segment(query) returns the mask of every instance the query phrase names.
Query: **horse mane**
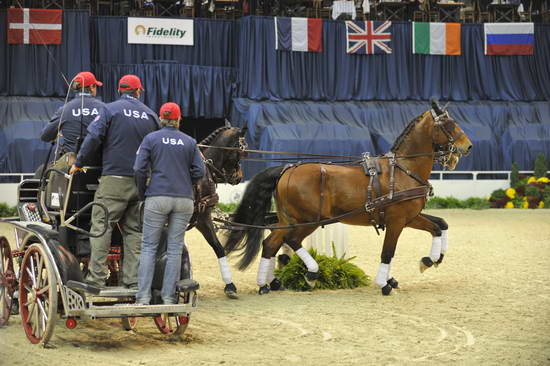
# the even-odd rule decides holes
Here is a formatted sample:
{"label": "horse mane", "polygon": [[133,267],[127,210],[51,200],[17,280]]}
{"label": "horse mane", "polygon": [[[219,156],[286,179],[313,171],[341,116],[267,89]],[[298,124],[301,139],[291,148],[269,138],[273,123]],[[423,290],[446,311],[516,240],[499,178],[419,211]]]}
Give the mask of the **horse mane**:
{"label": "horse mane", "polygon": [[391,148],[390,151],[395,153],[400,146],[419,120],[423,117],[424,113],[421,114],[421,115],[409,122],[409,123],[401,133],[396,139]]}
{"label": "horse mane", "polygon": [[214,141],[217,136],[222,132],[230,129],[234,127],[224,126],[222,127],[220,127],[212,132],[212,133],[202,140],[199,144],[204,145],[208,145],[213,141]]}

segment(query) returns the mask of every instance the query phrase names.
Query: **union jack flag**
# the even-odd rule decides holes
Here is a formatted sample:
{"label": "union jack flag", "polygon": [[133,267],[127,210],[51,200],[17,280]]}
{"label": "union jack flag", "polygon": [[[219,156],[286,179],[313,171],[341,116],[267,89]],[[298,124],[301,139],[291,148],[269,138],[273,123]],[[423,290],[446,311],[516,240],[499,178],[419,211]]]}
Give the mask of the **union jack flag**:
{"label": "union jack flag", "polygon": [[390,46],[391,38],[391,32],[386,32],[391,25],[391,21],[380,22],[382,21],[346,21],[347,53],[366,54],[391,54],[392,50]]}

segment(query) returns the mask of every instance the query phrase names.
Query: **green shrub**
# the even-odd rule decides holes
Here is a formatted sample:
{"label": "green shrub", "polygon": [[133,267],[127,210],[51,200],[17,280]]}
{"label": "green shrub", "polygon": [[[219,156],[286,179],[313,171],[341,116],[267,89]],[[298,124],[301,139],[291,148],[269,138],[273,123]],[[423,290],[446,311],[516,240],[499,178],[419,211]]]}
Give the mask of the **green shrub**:
{"label": "green shrub", "polygon": [[546,177],[546,176],[548,169],[548,164],[546,160],[545,156],[543,153],[539,153],[536,158],[534,164],[534,176],[538,178],[542,177]]}
{"label": "green shrub", "polygon": [[512,165],[511,169],[510,178],[510,185],[513,189],[514,188],[517,186],[519,179],[520,181],[519,174],[519,168],[517,164],[517,163],[514,162]]}
{"label": "green shrub", "polygon": [[220,202],[216,205],[224,212],[233,212],[235,211],[238,204],[236,203],[222,203]]}
{"label": "green shrub", "polygon": [[[460,200],[452,197],[448,197],[444,198],[435,196],[437,197],[430,198],[427,202],[425,208],[430,209],[454,209],[458,208],[465,209],[486,209],[491,207],[490,202],[482,198],[478,198],[472,197],[465,200]],[[505,197],[504,191],[496,193],[501,199]]]}
{"label": "green shrub", "polygon": [[539,188],[533,185],[528,185],[525,189],[525,195],[528,197],[533,197],[539,199],[540,199],[541,195]]}
{"label": "green shrub", "polygon": [[0,203],[0,217],[11,217],[18,216],[18,213],[16,207],[14,207],[10,206],[5,203]]}
{"label": "green shrub", "polygon": [[482,198],[470,197],[472,198],[469,198],[464,201],[464,205],[466,208],[479,210],[480,209],[487,209],[491,207],[489,201],[486,200]]}
{"label": "green shrub", "polygon": [[492,192],[490,197],[492,201],[498,201],[506,197],[505,190],[503,189],[498,189]]}
{"label": "green shrub", "polygon": [[[369,277],[358,267],[350,262],[354,257],[348,259],[338,258],[335,256],[329,257],[318,253],[314,250],[310,248],[309,252],[319,265],[319,277],[315,289],[350,289],[362,286],[368,286],[370,282]],[[275,271],[276,276],[280,279],[284,287],[297,291],[310,291],[311,289],[305,280],[304,276],[307,271],[307,267],[295,253],[288,264],[281,269]]]}

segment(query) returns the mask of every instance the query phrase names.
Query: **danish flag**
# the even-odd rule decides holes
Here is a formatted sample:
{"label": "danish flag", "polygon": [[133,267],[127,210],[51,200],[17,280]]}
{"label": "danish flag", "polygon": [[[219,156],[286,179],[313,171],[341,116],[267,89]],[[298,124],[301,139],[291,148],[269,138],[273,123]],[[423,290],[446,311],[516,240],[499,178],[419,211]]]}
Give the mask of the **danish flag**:
{"label": "danish flag", "polygon": [[62,34],[62,10],[44,9],[30,9],[10,8],[8,11],[8,44],[61,44]]}
{"label": "danish flag", "polygon": [[390,46],[391,38],[391,32],[386,32],[391,25],[390,21],[381,22],[379,21],[346,21],[347,53],[366,54],[371,54],[382,53],[391,54],[392,50]]}

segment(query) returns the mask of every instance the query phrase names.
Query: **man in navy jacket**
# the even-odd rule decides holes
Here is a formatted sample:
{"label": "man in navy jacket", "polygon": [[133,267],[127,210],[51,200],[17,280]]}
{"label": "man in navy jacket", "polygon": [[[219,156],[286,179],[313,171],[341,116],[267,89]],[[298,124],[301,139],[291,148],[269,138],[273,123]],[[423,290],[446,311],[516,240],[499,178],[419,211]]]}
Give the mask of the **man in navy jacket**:
{"label": "man in navy jacket", "polygon": [[[105,113],[97,117],[89,126],[88,133],[71,171],[73,174],[88,163],[88,159],[101,149],[102,153],[102,175],[98,189],[95,194],[94,201],[105,204],[110,214],[107,233],[99,238],[90,238],[91,252],[89,271],[86,281],[98,286],[104,286],[108,276],[107,257],[110,247],[112,230],[115,224],[119,223],[122,230],[124,249],[124,255],[122,284],[129,288],[137,288],[137,272],[141,239],[138,191],[134,179],[133,165],[138,148],[145,136],[158,129],[158,116],[138,99],[143,89],[139,78],[134,75],[124,75],[119,82],[120,99],[106,105]],[[93,207],[91,233],[99,233],[106,223],[102,210]]]}
{"label": "man in navy jacket", "polygon": [[[140,198],[145,200],[142,244],[138,276],[139,291],[136,297],[136,303],[149,304],[151,297],[151,287],[154,271],[156,254],[162,230],[166,222],[168,223],[167,242],[167,260],[165,269],[161,296],[165,304],[178,303],[175,295],[176,283],[180,278],[181,260],[185,232],[193,213],[193,184],[198,182],[205,174],[205,166],[195,140],[178,129],[181,118],[180,107],[174,103],[165,103],[160,110],[160,118],[161,129],[146,136],[139,148],[134,166],[135,176]],[[149,186],[147,180],[149,171],[151,172]]]}

